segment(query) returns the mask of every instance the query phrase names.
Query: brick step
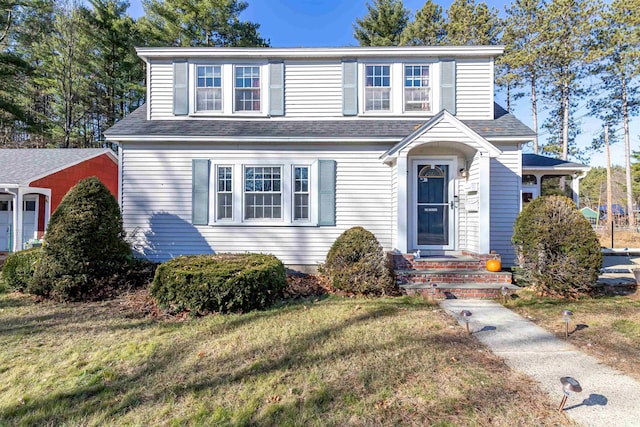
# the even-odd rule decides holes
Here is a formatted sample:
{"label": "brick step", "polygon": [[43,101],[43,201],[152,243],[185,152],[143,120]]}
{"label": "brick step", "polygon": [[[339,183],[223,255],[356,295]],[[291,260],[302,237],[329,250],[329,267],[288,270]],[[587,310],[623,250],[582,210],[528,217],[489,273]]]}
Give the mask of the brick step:
{"label": "brick step", "polygon": [[420,283],[409,283],[399,286],[409,295],[421,295],[428,298],[445,299],[465,298],[480,299],[488,299],[503,298],[501,287],[506,286],[512,294],[517,292],[520,288],[512,284],[482,283],[473,283],[439,284],[435,289],[435,297],[431,288],[428,284]]}
{"label": "brick step", "polygon": [[510,272],[490,272],[483,269],[471,269],[467,270],[461,269],[457,270],[447,269],[423,269],[419,270],[395,270],[395,274],[398,284],[403,285],[409,283],[428,283],[431,281],[437,285],[455,283],[478,283],[507,285],[512,283],[512,276]]}

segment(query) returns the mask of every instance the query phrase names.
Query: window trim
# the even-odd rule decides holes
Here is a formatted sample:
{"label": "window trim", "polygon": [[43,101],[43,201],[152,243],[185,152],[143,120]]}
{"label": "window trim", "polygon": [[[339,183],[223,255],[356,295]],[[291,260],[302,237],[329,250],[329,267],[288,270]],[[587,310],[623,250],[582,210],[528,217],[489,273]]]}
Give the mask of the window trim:
{"label": "window trim", "polygon": [[[318,176],[319,158],[300,158],[288,160],[261,158],[250,158],[239,160],[234,160],[210,158],[210,178],[209,182],[210,194],[215,194],[215,197],[209,197],[209,226],[265,226],[314,227],[318,225]],[[278,165],[281,169],[281,199],[282,219],[245,219],[244,214],[245,205],[244,174],[245,167],[273,167]],[[232,167],[233,203],[233,220],[217,220],[217,169],[219,167]],[[294,220],[294,179],[295,167],[309,167],[309,220]]]}
{"label": "window trim", "polygon": [[[219,114],[224,112],[225,99],[224,88],[225,81],[224,74],[224,69],[223,64],[218,64],[196,63],[194,66],[194,101],[193,103],[194,113],[199,114]],[[220,91],[221,95],[220,108],[219,110],[198,110],[198,89],[201,89],[198,85],[198,69],[201,67],[220,67]],[[216,88],[214,85],[212,88]]]}

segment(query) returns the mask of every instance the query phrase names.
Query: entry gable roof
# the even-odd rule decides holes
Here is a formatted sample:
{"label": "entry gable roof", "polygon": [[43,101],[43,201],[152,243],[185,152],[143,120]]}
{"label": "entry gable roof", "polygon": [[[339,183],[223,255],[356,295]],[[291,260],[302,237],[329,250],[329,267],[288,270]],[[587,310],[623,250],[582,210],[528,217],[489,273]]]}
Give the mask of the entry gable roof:
{"label": "entry gable roof", "polygon": [[522,167],[524,171],[538,170],[561,171],[587,171],[591,169],[590,166],[579,163],[562,160],[540,155],[529,153],[524,153],[522,156]]}
{"label": "entry gable roof", "polygon": [[33,181],[57,172],[87,160],[106,154],[116,163],[117,159],[112,150],[99,148],[95,149],[70,148],[66,149],[60,148],[56,149],[0,149],[0,186],[17,185],[27,185]]}
{"label": "entry gable roof", "polygon": [[[485,152],[491,157],[498,157],[502,152],[490,142],[446,110],[443,110],[437,114],[421,126],[417,128],[410,134],[394,146],[380,157],[385,162],[398,156],[401,151],[409,146],[419,138],[424,135],[429,133],[436,126],[441,123],[448,123],[453,127],[463,136],[472,141],[477,145],[472,148]],[[461,143],[468,144],[463,139]]]}

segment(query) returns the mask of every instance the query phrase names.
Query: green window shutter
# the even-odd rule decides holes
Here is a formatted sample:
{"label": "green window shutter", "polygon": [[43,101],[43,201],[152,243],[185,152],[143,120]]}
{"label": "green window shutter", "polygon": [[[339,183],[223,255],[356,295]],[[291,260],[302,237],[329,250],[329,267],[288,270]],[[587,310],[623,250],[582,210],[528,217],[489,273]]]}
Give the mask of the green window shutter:
{"label": "green window shutter", "polygon": [[174,63],[174,84],[173,111],[174,115],[187,115],[189,111],[188,104],[188,63],[184,60],[180,61],[176,60]]}
{"label": "green window shutter", "polygon": [[348,61],[344,60],[342,66],[343,64],[343,115],[348,116],[353,116],[358,114],[358,103],[357,66],[357,61]]}
{"label": "green window shutter", "polygon": [[441,74],[440,94],[441,110],[445,110],[454,115],[456,114],[456,62],[452,59],[447,60],[443,60],[440,62]]}
{"label": "green window shutter", "polygon": [[272,116],[284,116],[284,62],[273,62],[269,64],[269,72],[270,76],[269,81],[269,114]]}
{"label": "green window shutter", "polygon": [[207,225],[209,216],[209,172],[210,174],[209,160],[205,159],[193,159],[192,164],[192,225]]}
{"label": "green window shutter", "polygon": [[336,161],[332,160],[319,160],[319,176],[318,180],[319,184],[318,225],[322,225],[327,226],[336,224],[336,198],[335,194],[336,184]]}

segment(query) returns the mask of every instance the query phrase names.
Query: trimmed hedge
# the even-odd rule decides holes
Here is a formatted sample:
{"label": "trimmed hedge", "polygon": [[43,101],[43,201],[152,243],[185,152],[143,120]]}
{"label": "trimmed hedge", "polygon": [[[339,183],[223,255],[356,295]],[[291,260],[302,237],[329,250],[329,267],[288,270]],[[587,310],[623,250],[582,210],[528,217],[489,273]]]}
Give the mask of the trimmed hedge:
{"label": "trimmed hedge", "polygon": [[34,278],[27,290],[31,293],[58,300],[69,301],[100,299],[110,295],[113,291],[125,283],[125,273],[131,259],[131,249],[125,238],[120,210],[117,202],[108,189],[95,176],[80,181],[68,192],[52,215],[47,228],[42,256],[35,273]]}
{"label": "trimmed hedge", "polygon": [[2,277],[8,289],[14,291],[22,291],[26,290],[33,277],[36,267],[36,265],[40,258],[42,253],[42,248],[38,247],[12,253],[7,257],[2,267]]}
{"label": "trimmed hedge", "polygon": [[389,295],[397,293],[397,287],[392,273],[392,269],[379,242],[371,232],[361,227],[354,227],[347,230],[337,238],[327,254],[326,260],[321,269],[322,273],[328,276],[332,286],[339,290],[365,295]]}
{"label": "trimmed hedge", "polygon": [[152,295],[162,307],[173,312],[187,310],[194,314],[199,315],[215,312],[245,312],[270,306],[280,298],[286,285],[285,269],[281,261],[274,256],[261,254],[224,254],[220,255],[201,255],[177,257],[158,266],[150,291]]}
{"label": "trimmed hedge", "polygon": [[515,247],[518,266],[514,270],[514,277],[519,285],[533,285],[539,293],[552,296],[573,297],[589,292],[597,280],[602,264],[601,248],[596,234],[588,220],[582,215],[571,199],[563,196],[547,196],[538,198],[527,204],[516,219],[512,241]]}

